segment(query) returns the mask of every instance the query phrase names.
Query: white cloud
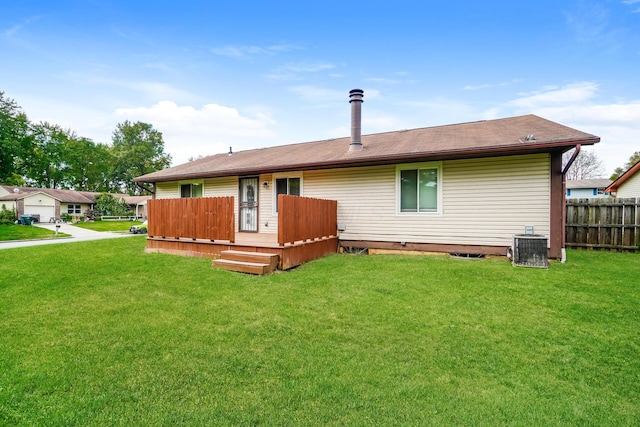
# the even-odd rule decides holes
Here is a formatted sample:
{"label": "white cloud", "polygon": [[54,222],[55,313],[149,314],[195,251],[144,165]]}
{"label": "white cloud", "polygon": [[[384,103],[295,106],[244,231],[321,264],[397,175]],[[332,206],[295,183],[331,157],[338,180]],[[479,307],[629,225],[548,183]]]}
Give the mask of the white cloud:
{"label": "white cloud", "polygon": [[270,73],[264,76],[266,78],[270,80],[282,81],[291,80],[300,80],[301,78],[300,73],[313,73],[321,71],[331,70],[336,68],[336,65],[323,62],[301,62],[299,63],[291,63],[285,64],[277,68]]}
{"label": "white cloud", "polygon": [[319,106],[329,103],[333,104],[345,98],[345,92],[337,90],[322,88],[309,85],[302,85],[289,88],[290,92],[296,95],[301,99],[309,103]]}
{"label": "white cloud", "polygon": [[271,128],[275,123],[268,114],[257,112],[253,118],[241,114],[237,109],[216,104],[208,104],[199,109],[189,106],[180,106],[171,101],[161,101],[149,107],[127,108],[116,109],[115,115],[122,120],[139,121],[150,123],[158,130],[163,133],[165,144],[165,152],[172,153],[174,165],[186,162],[188,158],[200,155],[210,155],[227,151],[229,146],[233,145],[235,151],[255,147],[257,141],[269,141],[275,136]]}
{"label": "white cloud", "polygon": [[290,64],[286,64],[282,67],[285,69],[294,72],[314,72],[326,70],[335,68],[336,66],[332,64],[324,63],[292,63]]}
{"label": "white cloud", "polygon": [[9,28],[3,30],[2,33],[5,37],[12,37],[24,28],[33,22],[35,22],[41,18],[41,15],[33,16],[25,19],[20,23],[16,24]]}
{"label": "white cloud", "polygon": [[11,37],[23,28],[23,25],[21,24],[17,24],[9,28],[3,30],[3,35],[7,37]]}
{"label": "white cloud", "polygon": [[[290,92],[296,95],[302,100],[308,103],[313,107],[322,107],[333,106],[339,103],[348,102],[348,90],[341,90],[329,89],[308,85],[301,85],[289,88],[289,92]],[[380,90],[368,88],[363,88],[364,94],[364,101],[372,99],[376,99],[381,97]]]}
{"label": "white cloud", "polygon": [[594,97],[598,89],[598,84],[591,82],[578,82],[580,83],[570,84],[563,87],[544,90],[528,94],[524,94],[521,97],[510,102],[511,105],[518,108],[525,108],[530,109],[556,105],[574,104],[586,101]]}
{"label": "white cloud", "polygon": [[193,100],[196,96],[190,93],[174,87],[169,84],[160,82],[128,80],[109,77],[81,74],[74,72],[66,73],[66,77],[76,83],[80,82],[85,84],[94,85],[106,85],[130,90],[138,92],[152,100],[172,99],[187,100]]}
{"label": "white cloud", "polygon": [[492,118],[531,113],[576,129],[599,136],[602,141],[594,147],[596,153],[604,162],[607,174],[611,174],[615,168],[624,164],[630,155],[640,148],[640,100],[634,100],[623,102],[599,102],[599,85],[594,82],[581,82],[560,87],[547,87],[533,93],[523,94],[518,98],[509,102],[501,109],[494,108],[484,113],[486,117]]}
{"label": "white cloud", "polygon": [[490,84],[490,83],[478,85],[466,85],[461,89],[468,91],[474,91],[486,89],[502,87],[506,87],[516,83],[522,82],[524,79],[516,79],[506,82],[496,83]]}
{"label": "white cloud", "polygon": [[384,78],[372,77],[373,78],[369,78],[365,79],[366,81],[374,83],[385,84],[389,84],[394,85],[400,83],[399,80],[395,79]]}
{"label": "white cloud", "polygon": [[281,44],[277,45],[273,45],[264,47],[252,45],[229,45],[221,47],[210,48],[211,53],[222,56],[241,59],[259,55],[268,55],[270,56],[282,52],[297,50],[301,50],[301,47],[293,44]]}

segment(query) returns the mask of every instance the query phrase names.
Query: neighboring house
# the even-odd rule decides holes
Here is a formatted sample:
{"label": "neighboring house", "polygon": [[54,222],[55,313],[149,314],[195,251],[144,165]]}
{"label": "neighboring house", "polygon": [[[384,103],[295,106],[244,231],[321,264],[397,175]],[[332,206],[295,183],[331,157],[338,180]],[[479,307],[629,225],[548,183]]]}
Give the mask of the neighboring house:
{"label": "neighboring house", "polygon": [[[6,185],[0,185],[0,209],[3,205],[7,209],[15,209],[18,216],[26,214],[39,216],[40,220],[45,222],[60,218],[61,214],[68,214],[74,216],[80,216],[95,207],[95,198],[102,193],[80,191],[25,187]],[[151,196],[130,196],[123,194],[112,194],[116,198],[123,199],[129,208],[142,218],[146,218],[146,202]]]}
{"label": "neighboring house", "polygon": [[566,197],[569,198],[610,198],[610,193],[605,189],[613,182],[608,179],[585,179],[583,180],[566,180],[566,186],[567,190]]}
{"label": "neighboring house", "polygon": [[136,218],[147,218],[147,201],[153,197],[149,195],[143,196],[128,196],[124,195],[122,198],[127,206],[129,210],[135,213]]}
{"label": "neighboring house", "polygon": [[18,215],[28,214],[32,215],[39,216],[41,221],[48,221],[58,218],[64,213],[78,216],[95,206],[94,195],[100,193],[81,192],[69,190],[47,189],[5,185],[0,185],[0,206],[4,206],[8,209],[15,209]]}
{"label": "neighboring house", "polygon": [[492,254],[504,255],[513,242],[513,235],[525,233],[525,227],[533,226],[534,232],[548,237],[549,255],[554,258],[561,257],[564,240],[563,212],[565,197],[563,182],[562,153],[581,145],[593,145],[601,138],[532,115],[360,136],[362,92],[354,89],[351,93],[352,133],[351,137],[249,150],[215,155],[135,178],[135,182],[153,184],[155,198],[234,196],[236,228],[238,232],[277,233],[278,194],[289,194],[337,201],[340,244],[349,247],[373,248]]}
{"label": "neighboring house", "polygon": [[639,161],[616,179],[616,180],[607,187],[606,191],[615,193],[617,198],[636,198],[640,197],[640,161]]}

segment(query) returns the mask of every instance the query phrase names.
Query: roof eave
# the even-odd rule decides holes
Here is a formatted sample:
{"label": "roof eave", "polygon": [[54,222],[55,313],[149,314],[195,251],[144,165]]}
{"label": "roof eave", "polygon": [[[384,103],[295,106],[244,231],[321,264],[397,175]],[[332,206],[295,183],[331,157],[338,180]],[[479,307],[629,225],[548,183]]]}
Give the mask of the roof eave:
{"label": "roof eave", "polygon": [[640,172],[640,161],[639,161],[621,175],[609,186],[604,191],[611,192],[616,192],[619,186],[636,174],[634,173]]}
{"label": "roof eave", "polygon": [[600,141],[600,137],[593,137],[582,140],[565,140],[532,144],[524,146],[500,146],[486,147],[479,149],[466,149],[431,152],[418,152],[372,157],[360,157],[353,159],[343,159],[335,161],[312,162],[273,166],[232,169],[217,172],[213,171],[208,171],[147,178],[142,177],[134,178],[132,182],[144,182],[151,183],[167,181],[174,181],[242,175],[284,172],[299,170],[314,170],[332,168],[341,168],[363,166],[370,166],[425,161],[435,161],[502,156],[531,154],[561,151],[565,151],[578,145],[592,145]]}

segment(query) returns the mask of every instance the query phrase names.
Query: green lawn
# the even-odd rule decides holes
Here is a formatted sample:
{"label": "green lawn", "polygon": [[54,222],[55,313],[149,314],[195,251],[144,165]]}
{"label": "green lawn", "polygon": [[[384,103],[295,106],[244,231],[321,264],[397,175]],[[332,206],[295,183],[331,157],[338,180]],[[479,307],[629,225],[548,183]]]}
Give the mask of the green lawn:
{"label": "green lawn", "polygon": [[0,251],[0,425],[130,426],[135,425],[531,425],[636,425],[640,417],[640,255],[569,251],[567,264],[552,263],[550,270],[515,268],[503,259],[467,260],[439,257],[331,255],[288,272],[256,277],[212,269],[209,260],[143,253],[145,239],[114,239]]}
{"label": "green lawn", "polygon": [[31,225],[11,224],[13,225],[0,225],[0,241],[21,240],[67,237],[70,235],[59,232],[57,236],[54,231]]}
{"label": "green lawn", "polygon": [[129,231],[130,227],[135,225],[139,225],[143,222],[139,221],[97,221],[93,222],[85,222],[74,224],[74,226],[101,232],[108,231]]}

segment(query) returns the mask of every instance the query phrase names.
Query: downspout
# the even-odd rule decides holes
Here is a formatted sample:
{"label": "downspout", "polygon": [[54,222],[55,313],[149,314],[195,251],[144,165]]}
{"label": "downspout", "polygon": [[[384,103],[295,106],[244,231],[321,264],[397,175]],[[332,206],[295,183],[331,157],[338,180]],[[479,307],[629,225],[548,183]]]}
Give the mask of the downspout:
{"label": "downspout", "polygon": [[566,190],[566,174],[579,154],[581,149],[581,144],[577,144],[575,148],[574,152],[565,166],[562,170],[563,195],[562,208],[562,242],[561,247],[561,263],[566,263]]}

